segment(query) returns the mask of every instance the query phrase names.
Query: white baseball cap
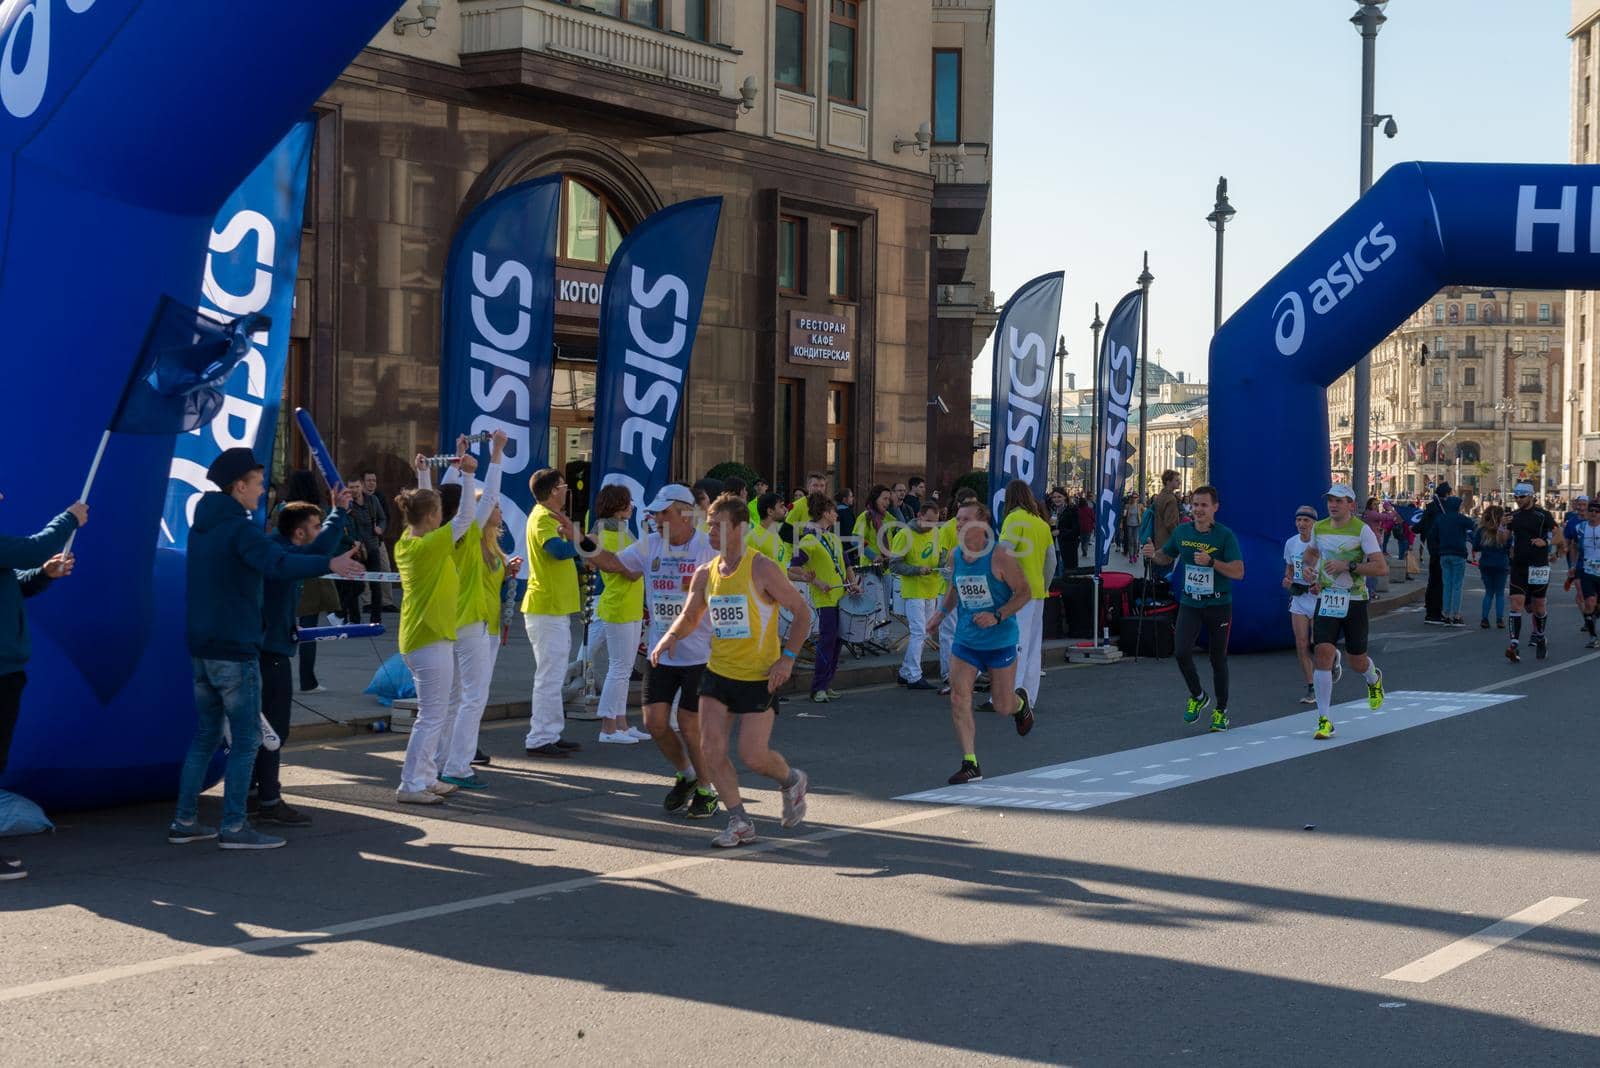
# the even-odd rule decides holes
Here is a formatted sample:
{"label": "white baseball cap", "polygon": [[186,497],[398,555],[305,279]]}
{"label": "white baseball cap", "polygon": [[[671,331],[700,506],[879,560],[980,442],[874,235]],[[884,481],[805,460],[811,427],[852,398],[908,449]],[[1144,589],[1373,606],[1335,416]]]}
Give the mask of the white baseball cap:
{"label": "white baseball cap", "polygon": [[696,503],[693,493],[688,487],[678,484],[668,484],[661,489],[645,510],[650,513],[659,513],[667,510],[677,503],[693,507]]}
{"label": "white baseball cap", "polygon": [[1338,483],[1333,483],[1325,495],[1327,497],[1338,497],[1348,499],[1354,501],[1356,496],[1353,490],[1348,484]]}

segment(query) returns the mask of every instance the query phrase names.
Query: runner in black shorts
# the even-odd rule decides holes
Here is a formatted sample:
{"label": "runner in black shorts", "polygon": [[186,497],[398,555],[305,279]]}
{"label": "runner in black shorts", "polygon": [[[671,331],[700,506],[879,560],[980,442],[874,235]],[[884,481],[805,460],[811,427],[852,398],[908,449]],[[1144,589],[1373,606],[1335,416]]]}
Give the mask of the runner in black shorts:
{"label": "runner in black shorts", "polygon": [[1303,562],[1313,573],[1317,604],[1311,630],[1314,649],[1313,683],[1319,716],[1313,738],[1320,740],[1331,738],[1335,732],[1331,710],[1338,642],[1342,636],[1352,668],[1361,673],[1367,685],[1369,709],[1379,710],[1385,700],[1384,676],[1368,654],[1368,576],[1386,573],[1389,567],[1371,527],[1354,515],[1355,499],[1351,486],[1335,483],[1325,496],[1329,516],[1313,525],[1311,545],[1304,551]]}
{"label": "runner in black shorts", "polygon": [[[677,773],[663,804],[669,813],[688,806],[687,817],[700,820],[714,816],[719,806],[702,758],[699,694],[710,649],[711,629],[705,622],[681,639],[671,653],[646,666],[643,697],[645,729]],[[695,571],[717,555],[706,534],[696,529],[693,493],[683,485],[667,485],[647,507],[659,529],[615,554],[595,550],[588,561],[603,571],[645,579],[648,646],[654,646],[683,611]]]}
{"label": "runner in black shorts", "polygon": [[777,710],[773,695],[766,680],[748,681],[727,678],[708,671],[703,680],[702,693],[707,697],[724,705],[729,713],[735,715],[745,715]]}
{"label": "runner in black shorts", "polygon": [[1568,584],[1576,581],[1579,585],[1581,607],[1584,617],[1584,629],[1589,638],[1586,648],[1600,648],[1600,637],[1596,633],[1596,612],[1600,605],[1600,496],[1585,503],[1586,519],[1574,528],[1571,546],[1572,563]]}
{"label": "runner in black shorts", "polygon": [[1539,660],[1547,657],[1546,620],[1546,600],[1551,568],[1552,550],[1562,551],[1563,543],[1560,527],[1552,515],[1534,502],[1534,487],[1528,483],[1518,483],[1515,488],[1516,509],[1508,521],[1511,537],[1509,641],[1505,656],[1513,663],[1520,662],[1519,643],[1524,605],[1530,609],[1533,619],[1533,631],[1530,639]]}

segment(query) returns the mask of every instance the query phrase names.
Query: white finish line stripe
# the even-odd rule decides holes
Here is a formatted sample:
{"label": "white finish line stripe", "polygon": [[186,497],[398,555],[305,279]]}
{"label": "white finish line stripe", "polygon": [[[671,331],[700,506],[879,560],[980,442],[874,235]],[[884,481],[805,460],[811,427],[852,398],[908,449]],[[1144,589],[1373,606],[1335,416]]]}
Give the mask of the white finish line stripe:
{"label": "white finish line stripe", "polygon": [[[1520,696],[1470,692],[1401,691],[1388,694],[1384,707],[1374,713],[1363,700],[1336,705],[1330,712],[1337,729],[1333,738],[1317,742],[1311,737],[1317,718],[1312,710],[1232,729],[1221,735],[1208,734],[1203,726],[1188,728],[1187,736],[1149,746],[983,780],[960,786],[949,786],[902,796],[896,800],[991,807],[1010,807],[1060,811],[1081,811],[1326,751],[1516,700]],[[1111,789],[1095,789],[1090,783],[1103,783]]]}
{"label": "white finish line stripe", "polygon": [[292,933],[206,949],[12,987],[0,990],[0,1004],[180,968],[208,964],[289,947],[324,942],[337,938],[495,906],[565,894],[605,884],[640,880],[675,871],[782,849],[801,847],[844,837],[925,821],[961,811],[949,807],[917,810],[854,827],[835,828],[799,838],[766,839],[734,851],[694,855],[603,874],[538,885],[331,925],[316,931]]}
{"label": "white finish line stripe", "polygon": [[1442,948],[1404,967],[1383,975],[1383,979],[1424,984],[1586,903],[1587,899],[1550,897],[1478,932]]}

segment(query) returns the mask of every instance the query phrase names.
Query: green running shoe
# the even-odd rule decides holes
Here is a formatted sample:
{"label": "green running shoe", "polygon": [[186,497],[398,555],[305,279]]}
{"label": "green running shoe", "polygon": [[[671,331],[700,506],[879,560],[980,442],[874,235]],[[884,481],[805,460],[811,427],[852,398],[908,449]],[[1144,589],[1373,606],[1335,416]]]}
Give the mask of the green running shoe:
{"label": "green running shoe", "polygon": [[1367,685],[1369,709],[1376,710],[1381,708],[1384,702],[1385,696],[1381,669],[1377,671],[1378,677],[1376,681]]}
{"label": "green running shoe", "polygon": [[1325,740],[1331,738],[1335,732],[1335,727],[1329,718],[1325,716],[1319,716],[1316,730],[1313,736],[1315,740]]}
{"label": "green running shoe", "polygon": [[1224,709],[1217,709],[1212,712],[1210,728],[1210,732],[1222,732],[1227,730],[1230,725],[1230,722]]}
{"label": "green running shoe", "polygon": [[1191,723],[1196,722],[1200,714],[1211,702],[1211,697],[1203,692],[1198,696],[1188,698],[1184,718],[1185,722]]}

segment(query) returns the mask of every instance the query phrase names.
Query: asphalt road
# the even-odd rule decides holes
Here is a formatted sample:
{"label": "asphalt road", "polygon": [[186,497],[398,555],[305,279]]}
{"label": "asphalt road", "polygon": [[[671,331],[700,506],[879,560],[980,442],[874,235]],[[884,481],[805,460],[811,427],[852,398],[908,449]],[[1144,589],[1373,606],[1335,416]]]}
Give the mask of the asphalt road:
{"label": "asphalt road", "polygon": [[[518,724],[487,729],[493,789],[426,811],[391,803],[403,739],[385,736],[293,748],[285,775],[291,800],[316,816],[282,851],[249,855],[164,843],[164,806],[66,815],[56,836],[7,844],[28,857],[32,878],[0,885],[0,1058],[5,1063],[764,1063],[1377,1064],[1600,1064],[1600,862],[1596,853],[1597,654],[1584,650],[1568,598],[1551,611],[1551,658],[1508,665],[1501,632],[1424,627],[1414,611],[1380,620],[1373,648],[1390,690],[1515,695],[1514,700],[1074,813],[894,800],[942,785],[957,763],[943,700],[881,688],[820,708],[788,703],[776,744],[814,779],[809,824],[789,833],[776,827],[777,795],[763,785],[748,792],[763,840],[731,855],[708,848],[713,826],[663,815],[664,780],[652,747],[588,747],[580,760],[557,766],[524,758]],[[1183,689],[1172,661],[1051,670],[1034,734],[1019,740],[1006,720],[982,722],[978,750],[991,779],[1195,736],[1194,749],[1213,737],[1180,722]],[[1291,654],[1235,658],[1234,727],[1287,717],[1277,738],[1311,725]],[[1421,983],[1384,977],[1542,902],[1550,919]],[[1335,699],[1358,702],[1364,691],[1350,674]]]}

